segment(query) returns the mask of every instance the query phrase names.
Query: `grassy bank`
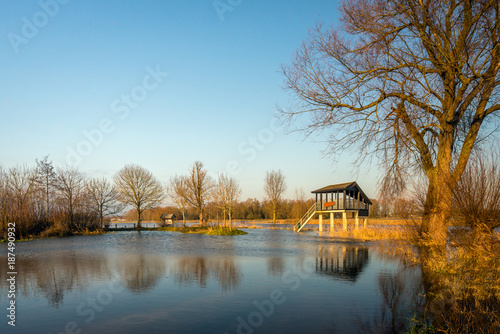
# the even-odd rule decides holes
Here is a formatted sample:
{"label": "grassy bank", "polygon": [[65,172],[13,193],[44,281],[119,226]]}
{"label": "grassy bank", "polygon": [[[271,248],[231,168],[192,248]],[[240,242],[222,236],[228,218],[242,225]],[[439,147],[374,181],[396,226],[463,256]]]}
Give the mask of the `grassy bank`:
{"label": "grassy bank", "polygon": [[[15,240],[15,242],[21,242],[35,240],[40,239],[44,239],[64,237],[77,236],[96,235],[100,235],[104,233],[103,229],[91,230],[73,231],[65,229],[49,228],[41,233],[40,235],[30,235],[27,237],[20,238]],[[0,243],[4,243],[9,241],[6,239],[0,239]]]}
{"label": "grassy bank", "polygon": [[419,297],[420,301],[414,305],[415,316],[407,333],[500,333],[500,261],[500,232],[472,234],[468,229],[452,230],[449,235],[450,242],[447,247],[442,247],[433,245],[421,244],[416,240],[408,242],[391,240],[375,242],[371,247],[376,249],[379,256],[393,260],[400,260],[402,265],[400,271],[404,272],[407,268],[419,267],[422,273],[423,289]]}
{"label": "grassy bank", "polygon": [[343,231],[341,227],[337,227],[334,231],[321,232],[327,235],[331,235],[332,237],[344,239],[352,239],[364,241],[379,241],[383,240],[398,241],[406,241],[411,242],[415,241],[418,235],[418,228],[411,226],[394,226],[376,227],[374,226],[360,227],[356,229],[352,226],[347,231]]}

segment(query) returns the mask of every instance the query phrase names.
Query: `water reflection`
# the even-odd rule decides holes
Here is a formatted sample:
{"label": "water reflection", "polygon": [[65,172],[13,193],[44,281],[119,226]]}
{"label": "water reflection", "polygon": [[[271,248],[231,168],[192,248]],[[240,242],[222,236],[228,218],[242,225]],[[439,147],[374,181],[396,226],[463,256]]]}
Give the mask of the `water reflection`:
{"label": "water reflection", "polygon": [[180,285],[188,286],[196,282],[201,287],[206,287],[209,273],[207,266],[207,261],[206,257],[188,257],[179,259],[174,267],[173,272],[174,277],[176,282]]}
{"label": "water reflection", "polygon": [[189,286],[195,283],[204,289],[212,276],[220,285],[223,292],[227,292],[237,288],[242,280],[243,275],[240,269],[236,264],[233,257],[208,258],[203,256],[199,256],[195,257],[181,257],[174,263],[172,271],[173,276],[176,283],[181,286]]}
{"label": "water reflection", "polygon": [[383,297],[383,303],[381,315],[379,323],[381,328],[386,328],[390,329],[390,333],[399,333],[403,331],[405,326],[406,321],[403,321],[404,318],[400,316],[401,308],[401,298],[406,288],[406,284],[400,272],[395,274],[389,273],[387,274],[383,273],[379,274],[378,282],[380,291]]}
{"label": "water reflection", "polygon": [[[267,249],[274,250],[282,250],[286,247],[287,239],[283,234],[275,231],[268,231],[271,233],[265,233],[264,238],[265,244]],[[285,262],[283,256],[271,256],[266,259],[267,265],[268,275],[281,277],[285,270]]]}
{"label": "water reflection", "polygon": [[124,256],[120,256],[117,260],[117,265],[120,279],[123,285],[130,291],[134,293],[143,293],[153,289],[157,285],[159,280],[163,277],[166,271],[166,266],[165,259],[161,257],[149,254],[147,255],[141,254],[137,255],[133,254],[129,254]]}
{"label": "water reflection", "polygon": [[[91,285],[93,281],[110,281],[117,276],[126,289],[135,294],[143,294],[154,289],[166,275],[167,265],[165,258],[151,254],[129,254],[97,257],[74,253],[49,256],[27,258],[19,257],[17,264],[22,270],[22,275],[17,276],[19,293],[26,297],[30,296],[34,297],[43,296],[51,307],[57,308],[63,304],[65,294],[74,290],[84,290]],[[212,279],[219,284],[222,292],[226,293],[238,288],[243,278],[241,270],[232,257],[207,258],[203,256],[174,258],[170,263],[175,282],[182,286],[189,286],[196,284],[204,288]],[[1,289],[7,289],[6,277],[2,276],[0,285]],[[5,264],[8,261],[2,261],[0,268],[4,276],[7,271]]]}
{"label": "water reflection", "polygon": [[[77,290],[82,290],[89,286],[96,277],[104,280],[108,280],[112,278],[113,274],[107,259],[102,257],[86,256],[79,255],[74,252],[69,252],[65,254],[54,253],[44,254],[43,256],[23,257],[17,257],[16,261],[16,265],[20,274],[16,277],[18,289],[18,293],[25,297],[30,296],[38,297],[40,294],[47,299],[49,306],[56,308],[60,307],[63,303],[65,294],[70,291]],[[7,272],[6,261],[1,261],[0,269],[3,275]],[[0,286],[6,289],[6,281],[2,275]]]}
{"label": "water reflection", "polygon": [[222,258],[224,259],[219,259],[215,262],[213,270],[217,281],[220,283],[223,292],[227,292],[236,289],[240,285],[243,275],[239,267],[235,265],[235,262],[233,258]]}
{"label": "water reflection", "polygon": [[320,246],[316,255],[316,273],[327,275],[337,279],[345,280],[355,282],[368,263],[368,247],[352,246],[332,245],[330,246]]}
{"label": "water reflection", "polygon": [[285,270],[285,262],[283,257],[271,257],[267,258],[267,263],[268,273],[269,275],[278,276],[282,276]]}

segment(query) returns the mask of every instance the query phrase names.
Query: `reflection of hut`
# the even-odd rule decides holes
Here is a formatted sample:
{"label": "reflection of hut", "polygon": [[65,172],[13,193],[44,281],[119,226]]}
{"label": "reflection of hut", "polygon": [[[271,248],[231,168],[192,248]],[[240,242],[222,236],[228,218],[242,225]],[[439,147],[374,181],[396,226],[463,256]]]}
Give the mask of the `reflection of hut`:
{"label": "reflection of hut", "polygon": [[176,218],[175,214],[162,214],[160,218],[161,218],[164,225],[174,224],[173,223]]}
{"label": "reflection of hut", "polygon": [[356,228],[358,227],[360,217],[363,218],[364,227],[366,224],[369,211],[369,207],[372,203],[356,182],[343,183],[331,185],[312,191],[316,197],[316,201],[306,214],[297,222],[296,230],[299,231],[317,214],[319,215],[319,231],[323,231],[322,224],[323,214],[330,214],[330,221],[331,229],[333,229],[335,213],[342,214],[343,225],[343,229],[347,231],[347,214],[353,216],[355,220]]}
{"label": "reflection of hut", "polygon": [[350,247],[346,246],[336,247],[331,246],[331,249],[320,249],[316,257],[316,272],[330,276],[334,278],[351,281],[355,281],[361,273],[368,262],[368,248],[364,247]]}

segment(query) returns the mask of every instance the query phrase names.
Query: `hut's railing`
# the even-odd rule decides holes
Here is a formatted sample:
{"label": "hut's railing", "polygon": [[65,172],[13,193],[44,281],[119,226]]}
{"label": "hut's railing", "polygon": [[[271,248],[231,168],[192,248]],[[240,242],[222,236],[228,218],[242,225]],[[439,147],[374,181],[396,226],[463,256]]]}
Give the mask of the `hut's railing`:
{"label": "hut's railing", "polygon": [[332,206],[327,206],[324,204],[330,203],[333,201],[322,200],[324,201],[320,201],[316,202],[316,210],[319,211],[336,210],[340,210],[344,209],[343,202],[342,200],[337,202]]}
{"label": "hut's railing", "polygon": [[341,199],[337,202],[336,200],[334,205],[331,205],[327,206],[324,204],[329,204],[333,201],[325,200],[316,202],[316,211],[341,210],[365,210],[369,209],[367,204],[360,201],[352,200],[353,199],[349,200],[346,199],[345,208],[343,199]]}

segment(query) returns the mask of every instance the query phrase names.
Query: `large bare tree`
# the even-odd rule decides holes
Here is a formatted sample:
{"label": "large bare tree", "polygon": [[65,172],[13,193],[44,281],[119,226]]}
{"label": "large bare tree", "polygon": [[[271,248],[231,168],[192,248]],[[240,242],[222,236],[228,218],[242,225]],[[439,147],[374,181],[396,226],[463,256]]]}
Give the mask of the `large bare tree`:
{"label": "large bare tree", "polygon": [[435,244],[445,244],[453,191],[467,165],[469,157],[479,140],[492,128],[493,117],[500,108],[498,91],[500,60],[500,9],[498,0],[404,0],[352,0],[341,3],[341,24],[340,29],[317,27],[297,53],[292,65],[283,67],[287,88],[297,100],[288,108],[280,110],[291,120],[305,122],[306,126],[299,128],[309,134],[322,129],[330,134],[329,152],[358,151],[361,157],[371,157],[368,153],[378,153],[386,172],[382,182],[384,191],[392,190],[394,194],[403,191],[412,172],[422,171],[428,180],[428,186],[421,229],[421,238]]}
{"label": "large bare tree", "polygon": [[203,220],[204,208],[212,190],[214,185],[213,179],[207,174],[207,170],[203,168],[203,163],[197,160],[192,166],[189,172],[189,174],[185,179],[186,184],[187,188],[186,200],[192,208],[198,211],[200,224],[201,226],[203,224]]}
{"label": "large bare tree", "polygon": [[214,193],[215,200],[218,205],[222,210],[224,215],[227,214],[228,216],[230,229],[232,229],[232,216],[233,210],[241,194],[241,189],[238,182],[235,178],[231,177],[227,174],[221,173],[218,178],[217,186]]}
{"label": "large bare tree", "polygon": [[157,207],[161,204],[164,199],[164,190],[160,182],[155,178],[151,172],[138,165],[131,164],[124,167],[116,173],[114,179],[118,194],[117,199],[123,204],[132,206],[137,212],[137,228],[141,229],[141,215],[145,210]]}
{"label": "large bare tree", "polygon": [[181,212],[183,216],[183,222],[184,228],[186,223],[185,215],[188,207],[187,196],[188,192],[187,181],[186,177],[176,175],[170,179],[169,183],[167,187],[167,194],[177,206]]}
{"label": "large bare tree", "polygon": [[273,225],[276,221],[276,214],[278,206],[281,201],[281,197],[286,189],[286,185],[285,178],[281,170],[276,171],[266,172],[265,182],[264,189],[268,199],[270,201],[273,213]]}
{"label": "large bare tree", "polygon": [[103,227],[104,217],[118,213],[123,209],[123,203],[118,202],[117,199],[118,195],[116,186],[103,177],[101,178],[93,178],[88,181],[85,186],[85,190],[91,209],[98,213],[100,226]]}

